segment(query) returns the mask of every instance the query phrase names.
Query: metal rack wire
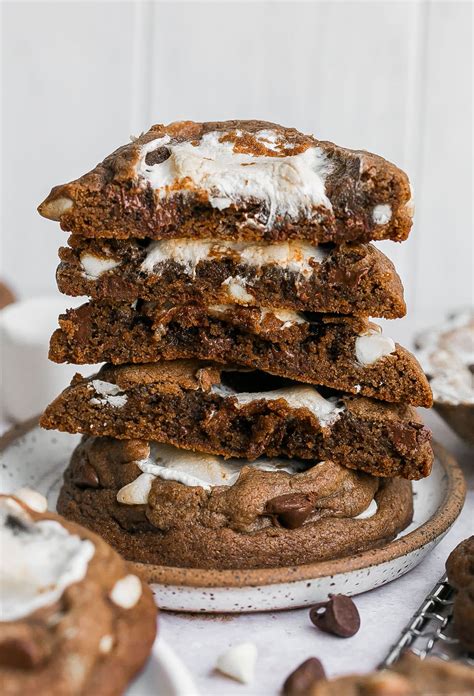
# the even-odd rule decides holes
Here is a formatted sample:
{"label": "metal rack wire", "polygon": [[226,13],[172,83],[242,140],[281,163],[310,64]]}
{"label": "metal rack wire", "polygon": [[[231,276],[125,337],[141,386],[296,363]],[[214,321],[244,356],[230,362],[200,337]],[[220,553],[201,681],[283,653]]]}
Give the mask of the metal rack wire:
{"label": "metal rack wire", "polygon": [[408,649],[422,659],[428,656],[436,657],[447,661],[456,660],[474,667],[474,654],[470,654],[462,648],[458,639],[454,636],[452,626],[452,614],[455,591],[449,584],[444,575],[428,594],[423,602],[403,631],[397,643],[393,645],[383,662],[379,665],[379,669],[388,668],[398,659],[403,651]]}

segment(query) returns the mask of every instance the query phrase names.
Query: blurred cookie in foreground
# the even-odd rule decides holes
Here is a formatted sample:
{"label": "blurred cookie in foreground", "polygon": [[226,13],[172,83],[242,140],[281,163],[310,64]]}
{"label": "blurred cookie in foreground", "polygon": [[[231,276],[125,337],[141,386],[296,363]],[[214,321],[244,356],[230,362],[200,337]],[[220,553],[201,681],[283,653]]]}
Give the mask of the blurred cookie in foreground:
{"label": "blurred cookie in foreground", "polygon": [[0,310],[16,301],[16,298],[12,290],[4,282],[0,281]]}
{"label": "blurred cookie in foreground", "polygon": [[450,315],[444,323],[418,334],[415,340],[418,358],[430,382],[435,408],[457,434],[468,441],[474,444],[474,308],[469,308]]}
{"label": "blurred cookie in foreground", "polygon": [[446,565],[449,583],[458,591],[454,603],[453,616],[455,633],[463,645],[469,652],[474,652],[474,535],[463,541],[453,550],[448,558]]}
{"label": "blurred cookie in foreground", "polygon": [[[448,662],[435,658],[420,659],[408,651],[388,670],[379,671],[364,675],[352,675],[326,680],[322,674],[316,674],[312,684],[305,683],[304,689],[284,689],[285,696],[468,696],[474,692],[474,669],[456,662]],[[298,686],[303,680],[293,678],[292,684]]]}
{"label": "blurred cookie in foreground", "polygon": [[32,493],[25,498],[31,507],[13,496],[0,496],[0,543],[4,561],[0,574],[0,693],[9,695],[68,696],[83,694],[119,695],[144,664],[150,652],[156,633],[156,609],[151,591],[138,577],[130,573],[127,563],[101,539],[91,532],[52,513],[37,511],[45,509],[46,502],[42,496]]}

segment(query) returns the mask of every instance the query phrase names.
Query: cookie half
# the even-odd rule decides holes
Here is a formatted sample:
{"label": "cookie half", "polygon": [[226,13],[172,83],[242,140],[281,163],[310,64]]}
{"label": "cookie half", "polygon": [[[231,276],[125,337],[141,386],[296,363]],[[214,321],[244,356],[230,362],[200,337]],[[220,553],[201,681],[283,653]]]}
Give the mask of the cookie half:
{"label": "cookie half", "polygon": [[184,238],[165,241],[137,240],[89,239],[72,235],[68,246],[60,249],[61,262],[57,271],[58,286],[63,293],[75,296],[87,295],[99,299],[134,301],[138,298],[152,300],[163,306],[168,302],[176,303],[195,302],[206,304],[226,304],[270,306],[294,310],[377,316],[395,318],[404,316],[406,310],[401,282],[391,261],[372,245],[313,246],[303,242],[277,242],[271,245],[246,242],[230,242]]}
{"label": "cookie half", "polygon": [[152,237],[159,239],[177,237],[278,241],[297,238],[316,242],[381,239],[405,240],[411,227],[413,210],[410,186],[407,176],[390,162],[370,153],[345,149],[269,122],[236,120],[232,121],[198,123],[186,121],[154,126],[146,133],[115,151],[89,173],[74,181],[54,188],[39,208],[40,215],[60,221],[63,229],[93,237]]}
{"label": "cookie half", "polygon": [[398,476],[415,479],[428,475],[433,461],[430,431],[424,426],[415,410],[404,404],[389,404],[364,397],[354,397],[327,390],[324,394],[311,385],[304,385],[253,370],[224,368],[199,361],[176,360],[145,365],[105,366],[94,376],[86,379],[77,374],[70,385],[46,410],[40,424],[46,428],[122,439],[147,438],[189,449],[231,457],[255,458],[262,455],[294,457],[313,460],[330,459],[342,465],[382,476]]}
{"label": "cookie half", "polygon": [[81,694],[119,695],[144,664],[150,652],[156,633],[156,608],[151,591],[137,576],[131,573],[127,563],[103,540],[89,530],[49,512],[39,514],[11,496],[0,496],[0,530],[3,559],[1,574],[0,692],[7,695],[70,696]]}
{"label": "cookie half", "polygon": [[327,386],[339,390],[392,402],[404,402],[414,405],[429,407],[432,402],[430,388],[422,370],[414,357],[390,338],[383,335],[379,327],[365,319],[324,315],[311,315],[276,309],[219,305],[207,307],[189,305],[158,309],[154,302],[120,303],[93,301],[76,309],[69,310],[59,318],[60,328],[52,336],[49,356],[53,361],[80,364],[111,362],[115,364],[152,362],[188,358],[195,358],[250,367],[305,383]]}
{"label": "cookie half", "polygon": [[316,463],[288,459],[260,458],[253,462],[184,451],[169,445],[139,440],[120,441],[110,438],[85,437],[74,452],[65,476],[57,508],[66,516],[98,531],[127,558],[137,562],[199,568],[257,568],[300,564],[346,556],[387,542],[410,523],[412,516],[411,483],[401,479],[381,479],[347,469],[331,461]]}
{"label": "cookie half", "polygon": [[457,591],[454,601],[453,613],[455,634],[469,651],[474,652],[474,536],[471,537],[462,541],[451,553],[447,560],[446,567],[449,582]]}

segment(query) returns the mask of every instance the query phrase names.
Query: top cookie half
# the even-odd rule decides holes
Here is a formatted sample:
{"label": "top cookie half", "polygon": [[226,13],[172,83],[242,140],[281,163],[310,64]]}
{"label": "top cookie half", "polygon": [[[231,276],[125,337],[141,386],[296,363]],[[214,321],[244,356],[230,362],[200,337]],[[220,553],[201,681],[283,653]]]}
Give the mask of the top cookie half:
{"label": "top cookie half", "polygon": [[408,177],[395,166],[381,157],[364,151],[349,150],[268,121],[233,121],[197,123],[186,121],[154,126],[145,134],[114,152],[87,174],[69,183],[55,187],[39,208],[40,215],[60,222],[63,229],[86,237],[145,238],[164,239],[177,237],[275,241],[302,239],[315,243],[390,239],[396,241],[406,240],[411,227],[413,208]]}

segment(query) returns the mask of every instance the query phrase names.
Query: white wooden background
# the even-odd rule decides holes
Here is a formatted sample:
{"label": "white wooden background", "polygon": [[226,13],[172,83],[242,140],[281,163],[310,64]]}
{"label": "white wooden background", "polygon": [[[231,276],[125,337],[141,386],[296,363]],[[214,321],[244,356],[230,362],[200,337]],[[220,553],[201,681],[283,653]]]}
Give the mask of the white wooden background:
{"label": "white wooden background", "polygon": [[83,173],[113,149],[154,122],[257,117],[291,125],[346,146],[376,151],[407,170],[414,184],[417,209],[412,237],[404,244],[383,243],[382,248],[395,261],[404,282],[410,312],[426,321],[473,299],[472,170],[472,6],[470,2],[386,1],[232,2],[115,2],[24,2],[19,0],[2,2],[3,114],[2,203],[3,276],[24,296],[53,291],[57,248],[67,237],[54,224],[38,217],[36,207],[52,186]]}

